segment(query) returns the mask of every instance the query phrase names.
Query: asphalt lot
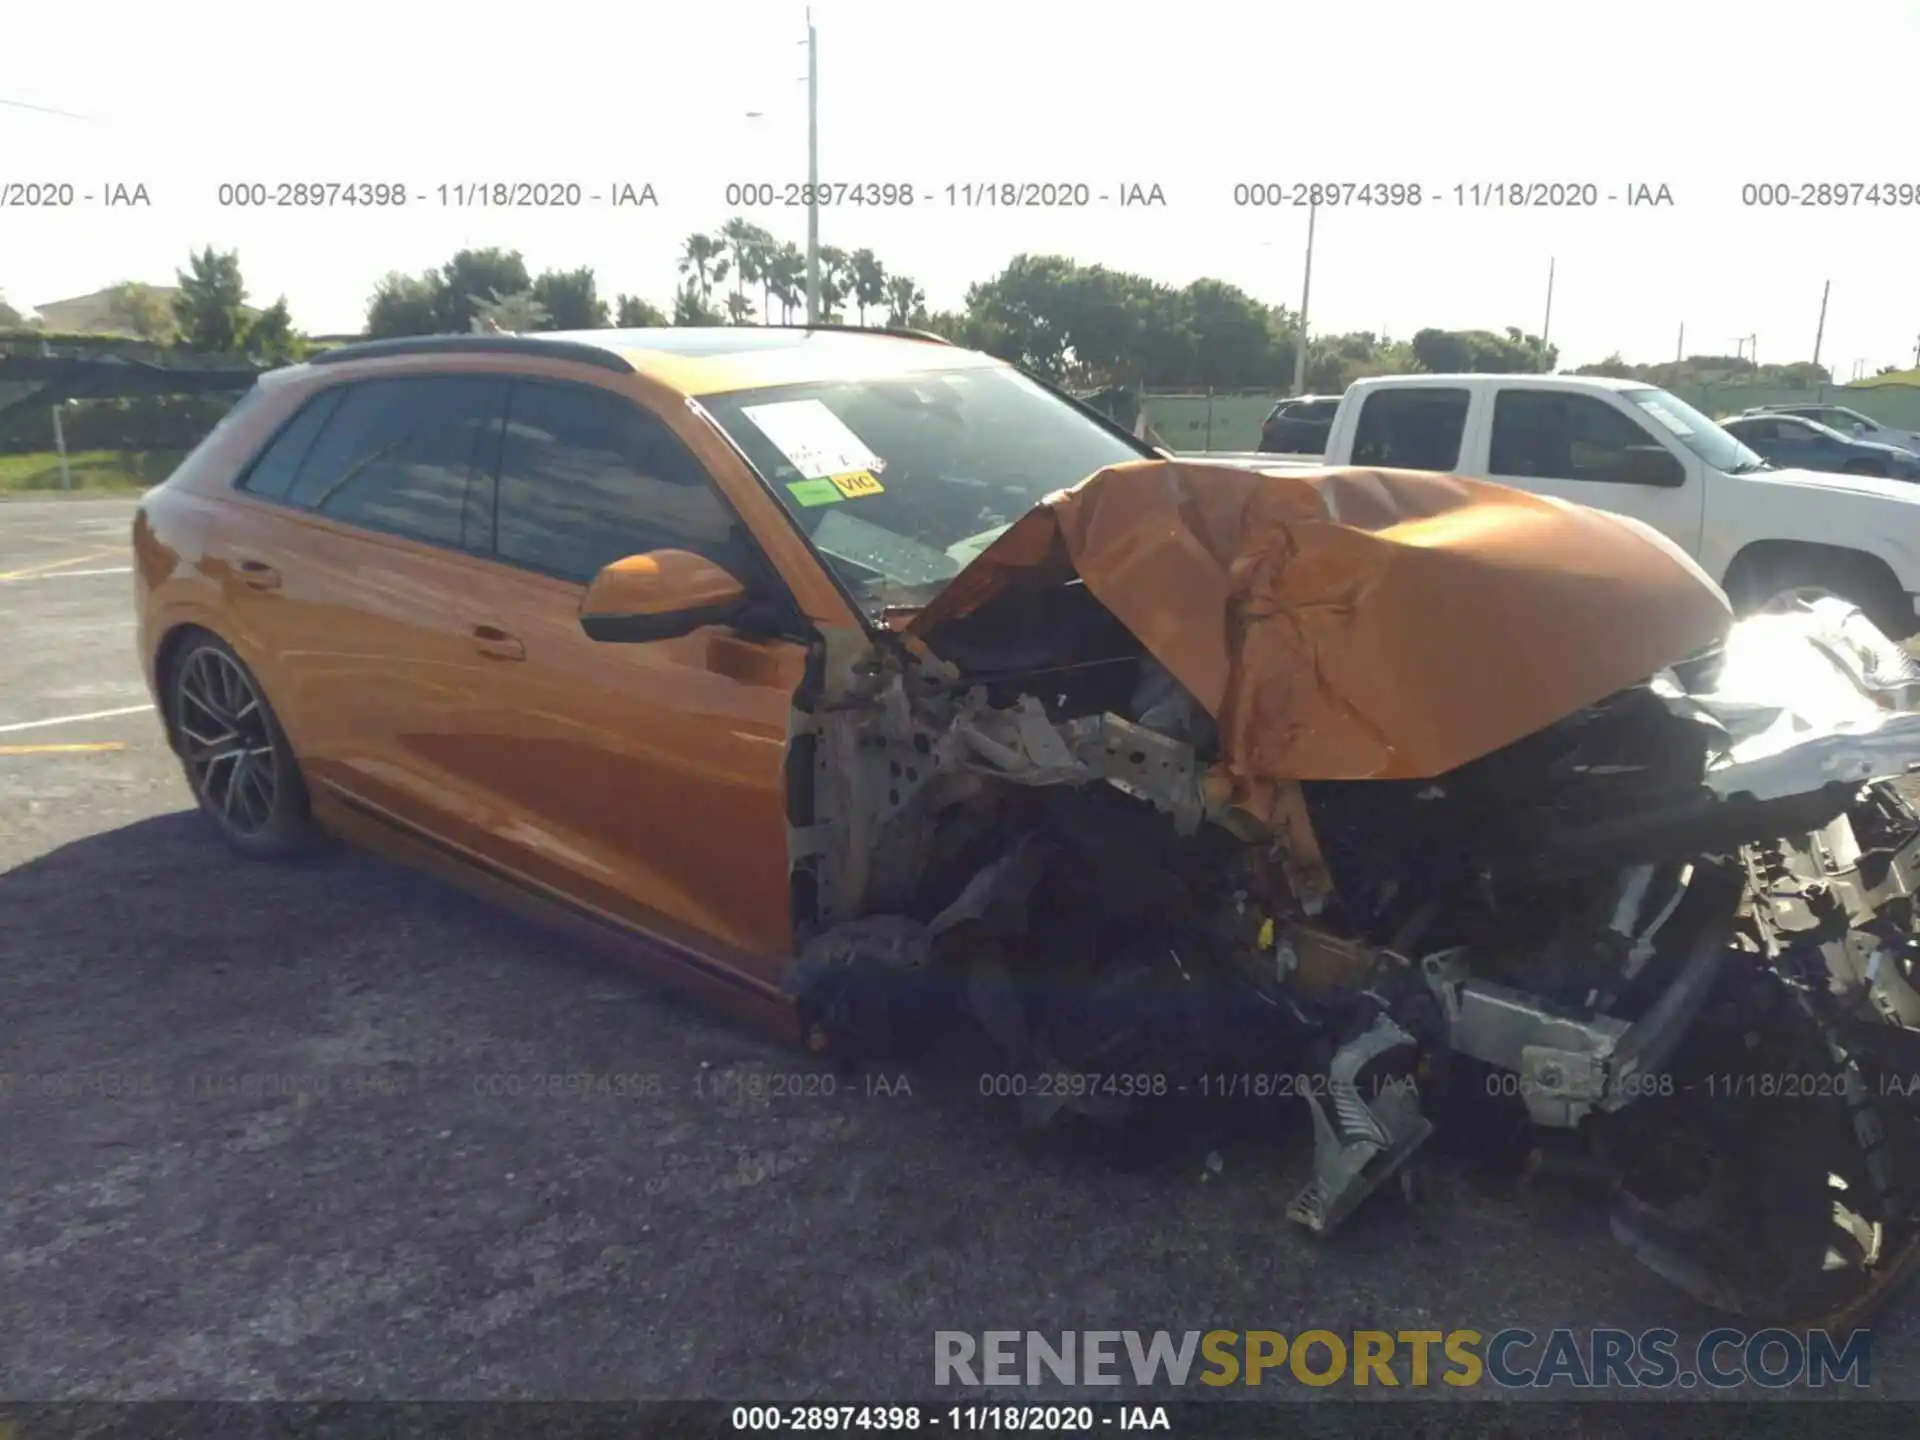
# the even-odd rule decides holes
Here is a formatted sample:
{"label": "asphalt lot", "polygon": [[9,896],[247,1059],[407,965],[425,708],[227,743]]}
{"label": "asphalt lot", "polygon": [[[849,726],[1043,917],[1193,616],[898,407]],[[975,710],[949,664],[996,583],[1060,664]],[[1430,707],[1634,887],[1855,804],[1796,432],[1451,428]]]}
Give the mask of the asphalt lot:
{"label": "asphalt lot", "polygon": [[[1549,1329],[1561,1325],[1700,1330],[1716,1321],[1627,1259],[1588,1202],[1437,1159],[1422,1203],[1377,1196],[1332,1243],[1312,1243],[1281,1214],[1305,1176],[1305,1132],[1225,1139],[1189,1133],[1113,1141],[1023,1131],[1006,1105],[948,1092],[878,1095],[854,1078],[807,1098],[749,1097],[739,1080],[816,1068],[565,942],[377,860],[345,853],[293,868],[234,862],[199,822],[146,699],[132,651],[125,501],[0,503],[0,1306],[0,1398],[827,1398],[846,1402],[929,1397],[936,1329]],[[1878,1326],[1871,1396],[1920,1399],[1913,1292]],[[621,1077],[609,1093],[551,1094],[541,1076]],[[1355,1400],[1351,1386],[1311,1392],[1288,1382],[1284,1396]]]}

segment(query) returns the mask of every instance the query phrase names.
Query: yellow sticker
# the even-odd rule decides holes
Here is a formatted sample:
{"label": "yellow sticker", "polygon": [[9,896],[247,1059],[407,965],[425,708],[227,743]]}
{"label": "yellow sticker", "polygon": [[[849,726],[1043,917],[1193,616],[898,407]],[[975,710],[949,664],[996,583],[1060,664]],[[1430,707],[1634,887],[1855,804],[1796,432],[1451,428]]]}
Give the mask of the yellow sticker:
{"label": "yellow sticker", "polygon": [[846,497],[855,498],[884,493],[884,488],[870,471],[861,470],[841,473],[830,476],[831,483]]}

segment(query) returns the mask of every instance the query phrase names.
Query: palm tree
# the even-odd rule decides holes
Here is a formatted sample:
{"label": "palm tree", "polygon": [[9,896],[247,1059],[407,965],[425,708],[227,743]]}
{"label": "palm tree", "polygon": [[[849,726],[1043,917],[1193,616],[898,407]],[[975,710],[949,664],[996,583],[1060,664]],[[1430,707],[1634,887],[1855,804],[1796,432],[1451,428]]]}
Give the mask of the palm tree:
{"label": "palm tree", "polygon": [[773,296],[771,271],[781,248],[771,234],[755,226],[755,233],[748,247],[748,254],[763,290],[761,314],[765,323],[771,323]]}
{"label": "palm tree", "polygon": [[474,297],[475,315],[471,323],[473,331],[493,333],[524,333],[537,331],[545,327],[549,320],[548,309],[529,292],[518,292],[502,296],[496,292],[487,297]]}
{"label": "palm tree", "polygon": [[827,322],[837,322],[839,304],[847,298],[850,257],[838,247],[820,246],[818,252],[820,302],[822,313],[820,319]]}
{"label": "palm tree", "polygon": [[888,277],[886,285],[886,299],[889,306],[889,324],[898,327],[911,325],[913,315],[925,302],[925,295],[915,281],[908,276],[896,274]]}
{"label": "palm tree", "polygon": [[729,249],[735,282],[734,294],[728,299],[728,310],[735,318],[733,323],[743,323],[739,316],[751,314],[751,307],[745,296],[745,286],[761,280],[762,242],[772,238],[763,230],[737,215],[725,223],[718,236]]}
{"label": "palm tree", "polygon": [[783,323],[791,323],[793,310],[804,302],[805,257],[793,242],[785,242],[774,251],[767,266],[767,283],[773,297],[781,303]]}
{"label": "palm tree", "polygon": [[730,323],[737,325],[749,323],[754,313],[752,303],[740,290],[737,289],[726,296],[726,304]]}
{"label": "palm tree", "polygon": [[724,280],[727,272],[727,262],[724,256],[725,242],[717,237],[702,233],[696,233],[688,237],[678,264],[679,273],[692,277],[703,304],[710,300],[712,287],[715,282]]}
{"label": "palm tree", "polygon": [[880,305],[887,297],[887,279],[885,270],[871,249],[863,248],[854,251],[849,260],[851,292],[859,313],[859,323],[864,328],[867,307]]}

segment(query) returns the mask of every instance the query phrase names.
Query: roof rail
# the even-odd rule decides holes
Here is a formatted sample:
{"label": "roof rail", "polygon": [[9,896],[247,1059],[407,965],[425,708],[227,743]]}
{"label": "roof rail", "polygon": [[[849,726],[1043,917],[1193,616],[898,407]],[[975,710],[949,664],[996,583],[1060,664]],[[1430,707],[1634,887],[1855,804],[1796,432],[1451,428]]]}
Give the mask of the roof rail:
{"label": "roof rail", "polygon": [[544,339],[536,335],[506,334],[451,334],[399,337],[348,344],[313,354],[306,363],[317,365],[391,356],[476,353],[501,353],[535,355],[577,361],[620,373],[634,373],[630,362],[614,350],[582,342]]}
{"label": "roof rail", "polygon": [[751,325],[743,328],[778,330],[823,331],[884,335],[946,345],[954,343],[935,332],[904,327],[851,325],[837,322],[820,322],[812,324]]}

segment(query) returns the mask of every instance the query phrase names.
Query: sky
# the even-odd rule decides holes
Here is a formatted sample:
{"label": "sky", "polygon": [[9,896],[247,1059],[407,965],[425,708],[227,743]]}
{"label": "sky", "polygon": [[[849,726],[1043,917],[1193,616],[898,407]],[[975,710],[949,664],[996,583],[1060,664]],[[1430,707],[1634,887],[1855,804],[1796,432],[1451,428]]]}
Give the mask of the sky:
{"label": "sky", "polygon": [[[1309,319],[1313,331],[1547,327],[1565,367],[1610,355],[1651,362],[1686,353],[1732,353],[1743,336],[1762,362],[1812,359],[1824,285],[1832,284],[1819,357],[1838,374],[1915,363],[1920,334],[1919,0],[1831,0],[1816,10],[1759,0],[1628,5],[1577,0],[1351,0],[1343,5],[972,0],[964,6],[817,0],[821,179],[909,186],[912,207],[823,209],[822,243],[872,250],[947,308],[1023,250],[1133,271],[1176,285],[1211,276],[1292,308],[1301,303],[1307,210],[1235,204],[1235,186],[1378,182],[1422,186],[1421,206],[1320,206],[1315,217]],[[297,9],[228,0],[73,0],[0,17],[0,202],[10,182],[73,184],[72,208],[0,207],[0,292],[22,309],[129,279],[167,285],[193,249],[237,249],[253,303],[286,296],[297,326],[315,335],[356,331],[380,275],[435,267],[465,245],[519,248],[533,270],[592,265],[604,296],[627,291],[668,306],[685,237],[744,212],[780,237],[805,242],[805,210],[729,206],[727,184],[806,179],[805,8],[779,0],[555,0],[524,7],[346,0]],[[399,208],[250,209],[221,204],[220,186],[304,181],[402,183],[410,200]],[[583,197],[652,185],[657,206],[501,209],[441,203],[439,187],[495,181],[578,183]],[[1004,181],[1086,185],[1090,204],[1070,209],[983,208],[946,189]],[[1817,184],[1908,189],[1907,205],[1762,206],[1751,187]],[[1476,205],[1473,193],[1513,182],[1594,187],[1592,207]],[[112,185],[145,186],[149,206],[103,206]],[[1117,196],[1136,184],[1165,205],[1120,207]],[[1672,204],[1629,206],[1641,185]]]}

